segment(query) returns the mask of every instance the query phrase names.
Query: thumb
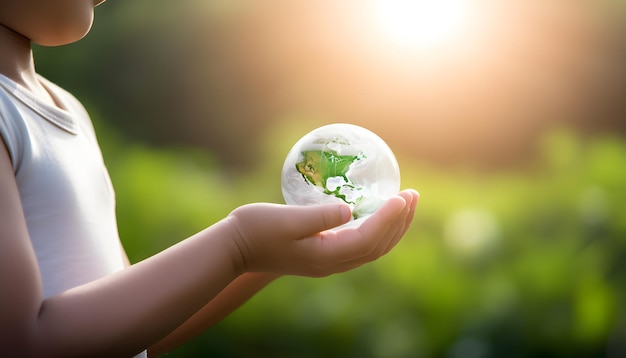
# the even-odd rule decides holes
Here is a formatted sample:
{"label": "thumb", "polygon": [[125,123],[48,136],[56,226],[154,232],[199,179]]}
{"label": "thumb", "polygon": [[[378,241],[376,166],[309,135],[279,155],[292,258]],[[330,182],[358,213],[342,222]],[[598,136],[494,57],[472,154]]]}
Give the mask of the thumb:
{"label": "thumb", "polygon": [[345,204],[328,204],[324,205],[306,206],[291,207],[294,221],[297,226],[297,230],[306,236],[336,227],[349,221],[352,215],[350,207]]}

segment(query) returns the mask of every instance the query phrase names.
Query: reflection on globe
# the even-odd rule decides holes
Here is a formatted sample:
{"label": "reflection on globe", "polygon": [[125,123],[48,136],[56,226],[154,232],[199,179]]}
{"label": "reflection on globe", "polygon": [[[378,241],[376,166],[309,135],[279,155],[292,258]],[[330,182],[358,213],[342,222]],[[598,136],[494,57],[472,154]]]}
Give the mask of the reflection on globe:
{"label": "reflection on globe", "polygon": [[396,194],[400,187],[400,175],[398,165],[394,154],[385,142],[373,132],[355,125],[339,123],[324,126],[309,132],[294,145],[287,156],[282,171],[282,192],[286,203],[290,205],[312,205],[344,202],[351,206],[354,219],[366,217],[378,209],[386,199]]}

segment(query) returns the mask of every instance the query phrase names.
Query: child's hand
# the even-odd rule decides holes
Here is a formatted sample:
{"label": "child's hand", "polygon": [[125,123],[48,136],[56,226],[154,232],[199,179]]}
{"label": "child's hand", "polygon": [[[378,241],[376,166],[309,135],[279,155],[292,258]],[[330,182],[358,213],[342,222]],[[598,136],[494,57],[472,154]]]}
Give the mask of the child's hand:
{"label": "child's hand", "polygon": [[233,211],[227,219],[234,229],[233,239],[237,247],[237,253],[241,257],[236,261],[238,272],[267,272],[319,277],[349,270],[376,259],[388,252],[401,238],[409,227],[413,218],[419,194],[412,190],[406,190],[391,198],[380,208],[357,227],[348,227],[333,231],[324,231],[347,222],[351,216],[349,208],[345,205],[289,206],[274,204],[252,204],[243,206]]}

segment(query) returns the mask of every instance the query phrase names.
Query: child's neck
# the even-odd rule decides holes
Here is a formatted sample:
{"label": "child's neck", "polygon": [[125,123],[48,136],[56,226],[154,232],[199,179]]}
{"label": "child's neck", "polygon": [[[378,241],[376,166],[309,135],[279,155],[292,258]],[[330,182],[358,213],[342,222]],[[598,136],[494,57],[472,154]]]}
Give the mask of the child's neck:
{"label": "child's neck", "polygon": [[0,52],[3,56],[0,56],[0,73],[6,76],[34,94],[43,101],[52,105],[57,105],[50,94],[40,82],[37,75],[34,64],[30,40],[18,33],[0,24]]}

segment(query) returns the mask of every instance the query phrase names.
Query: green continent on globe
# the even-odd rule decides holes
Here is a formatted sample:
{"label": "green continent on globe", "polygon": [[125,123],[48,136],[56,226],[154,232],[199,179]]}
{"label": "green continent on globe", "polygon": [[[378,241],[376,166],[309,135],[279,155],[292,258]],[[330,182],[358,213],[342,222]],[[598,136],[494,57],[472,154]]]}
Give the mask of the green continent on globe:
{"label": "green continent on globe", "polygon": [[[307,183],[320,187],[325,194],[334,196],[349,204],[355,204],[355,202],[349,200],[340,191],[345,188],[352,190],[361,190],[349,181],[346,175],[352,164],[364,158],[363,152],[356,155],[338,155],[335,151],[312,150],[310,151],[302,151],[301,153],[304,157],[302,161],[296,163],[296,169],[303,177]],[[344,184],[338,186],[333,190],[328,189],[327,183],[329,178],[343,177]]]}

